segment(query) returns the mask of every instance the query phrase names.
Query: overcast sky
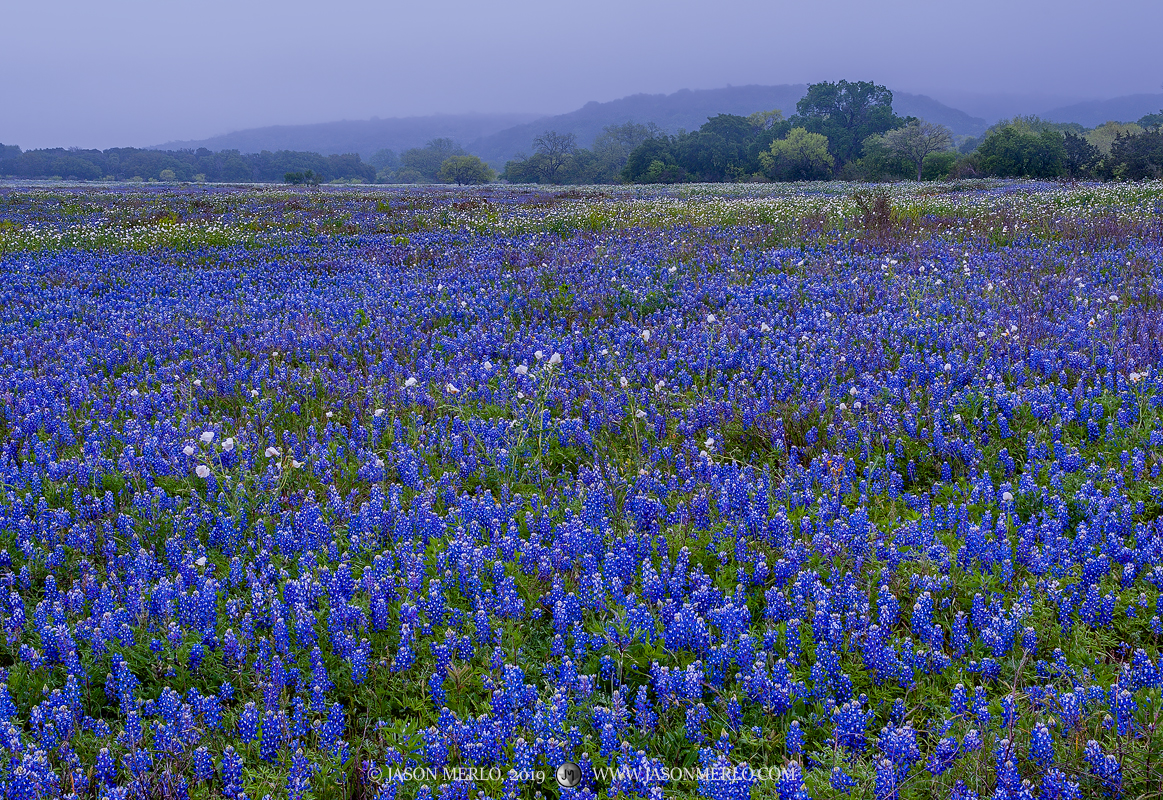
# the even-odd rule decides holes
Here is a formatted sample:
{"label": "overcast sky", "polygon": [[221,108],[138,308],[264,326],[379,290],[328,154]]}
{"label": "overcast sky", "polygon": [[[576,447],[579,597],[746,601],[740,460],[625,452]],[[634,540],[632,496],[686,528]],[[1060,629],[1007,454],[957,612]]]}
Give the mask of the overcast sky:
{"label": "overcast sky", "polygon": [[925,93],[949,103],[976,94],[1009,93],[1075,100],[1159,91],[1163,82],[1163,1],[1113,0],[1104,4],[1074,0],[979,0],[951,3],[934,0],[702,0],[589,0],[565,3],[542,0],[438,0],[404,3],[387,0],[176,0],[38,0],[5,4],[0,56],[0,142],[30,147],[151,145],[174,139],[192,139],[260,125],[475,111],[567,112],[591,100],[605,101],[635,93],[733,85],[797,83],[840,79],[873,80],[895,90]]}

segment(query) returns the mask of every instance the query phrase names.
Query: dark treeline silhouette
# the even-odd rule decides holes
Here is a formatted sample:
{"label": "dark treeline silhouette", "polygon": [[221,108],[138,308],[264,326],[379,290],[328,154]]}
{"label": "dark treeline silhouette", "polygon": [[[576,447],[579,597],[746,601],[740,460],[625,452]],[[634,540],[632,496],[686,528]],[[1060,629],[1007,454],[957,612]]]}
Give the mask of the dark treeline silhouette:
{"label": "dark treeline silhouette", "polygon": [[377,170],[354,154],[326,156],[307,152],[282,151],[242,154],[235,150],[216,152],[203,148],[196,150],[164,151],[133,148],[113,148],[104,151],[60,148],[23,151],[18,147],[0,145],[0,174],[24,178],[52,178],[90,180],[197,181],[224,182],[283,182],[288,174],[312,174],[324,182],[337,180],[373,182]]}

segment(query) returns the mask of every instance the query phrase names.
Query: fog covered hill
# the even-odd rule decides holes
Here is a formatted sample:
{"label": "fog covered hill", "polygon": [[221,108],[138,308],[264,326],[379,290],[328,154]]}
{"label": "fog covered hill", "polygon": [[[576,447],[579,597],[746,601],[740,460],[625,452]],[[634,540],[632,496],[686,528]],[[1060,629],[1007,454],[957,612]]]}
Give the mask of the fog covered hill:
{"label": "fog covered hill", "polygon": [[675,133],[681,129],[696,130],[711,116],[722,113],[743,115],[779,108],[787,116],[794,112],[795,104],[806,92],[806,84],[771,86],[745,86],[706,90],[681,90],[672,94],[638,94],[606,102],[591,101],[578,110],[520,125],[483,137],[467,145],[467,149],[496,167],[501,167],[520,153],[531,154],[533,139],[546,130],[575,134],[579,145],[587,148],[606,126],[628,122],[654,123],[669,133]]}
{"label": "fog covered hill", "polygon": [[398,152],[414,147],[421,147],[431,139],[445,137],[461,142],[473,141],[498,131],[536,119],[539,115],[527,113],[499,113],[495,114],[478,114],[440,115],[333,122],[302,125],[281,125],[247,129],[199,140],[172,141],[149,148],[157,150],[173,150],[207,148],[212,151],[235,150],[245,153],[282,150],[315,152],[323,155],[357,153],[365,160],[382,147]]}
{"label": "fog covered hill", "polygon": [[1133,122],[1146,115],[1160,112],[1163,107],[1163,94],[1132,94],[1105,100],[1086,101],[1053,109],[1041,115],[1046,119],[1057,122],[1075,122],[1089,128],[1101,125],[1108,121]]}
{"label": "fog covered hill", "polygon": [[[654,123],[669,133],[697,129],[711,117],[722,113],[746,116],[757,111],[780,110],[789,118],[808,88],[803,84],[766,86],[753,85],[704,90],[683,90],[670,94],[637,94],[606,102],[593,101],[572,112],[553,116],[530,114],[463,114],[332,122],[304,125],[281,125],[242,130],[200,140],[167,142],[150,149],[173,150],[206,148],[212,151],[235,150],[245,153],[286,150],[331,154],[358,153],[365,160],[382,147],[400,152],[439,137],[451,138],[498,169],[521,153],[532,153],[534,138],[548,129],[576,135],[579,146],[588,147],[607,125],[627,122]],[[904,116],[915,116],[950,127],[955,134],[980,135],[987,123],[924,95],[894,92],[894,110]]]}
{"label": "fog covered hill", "polygon": [[[696,130],[712,116],[723,113],[745,116],[755,112],[780,109],[787,118],[795,113],[797,103],[805,94],[807,87],[803,84],[769,86],[752,85],[706,90],[681,90],[669,95],[638,94],[605,103],[591,102],[576,111],[541,119],[494,133],[466,145],[467,149],[499,169],[520,153],[530,154],[533,149],[533,138],[547,130],[576,134],[579,146],[588,147],[605,126],[633,120],[642,123],[653,122],[670,134],[681,130]],[[915,116],[950,127],[957,134],[979,135],[987,128],[985,121],[945,105],[927,96],[894,92],[894,111],[904,116]]]}

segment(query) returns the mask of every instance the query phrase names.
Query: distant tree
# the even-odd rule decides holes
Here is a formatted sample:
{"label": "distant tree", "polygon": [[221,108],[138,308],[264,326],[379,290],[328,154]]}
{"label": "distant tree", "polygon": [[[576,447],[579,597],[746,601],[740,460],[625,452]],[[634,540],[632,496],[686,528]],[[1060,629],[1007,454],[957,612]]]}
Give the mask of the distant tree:
{"label": "distant tree", "polygon": [[775,127],[784,120],[782,111],[777,109],[766,111],[754,112],[746,118],[755,128],[762,130],[769,130]]}
{"label": "distant tree", "polygon": [[616,148],[623,152],[626,156],[647,139],[663,135],[663,131],[655,123],[640,124],[631,120],[621,124],[613,124],[605,126],[594,142],[591,148],[594,152],[598,153]]}
{"label": "distant tree", "polygon": [[412,173],[419,175],[421,180],[401,180],[401,174],[397,174],[394,179],[400,182],[416,183],[425,181],[434,183],[439,181],[439,173],[444,161],[453,156],[468,155],[456,142],[448,138],[437,138],[428,142],[424,148],[412,148],[404,152],[400,157],[401,165],[399,172],[410,178]]}
{"label": "distant tree", "polygon": [[1066,175],[1073,179],[1090,175],[1094,172],[1103,155],[1102,151],[1086,138],[1073,133],[1066,133],[1063,140],[1064,158],[1063,163]]}
{"label": "distant tree", "polygon": [[1163,127],[1163,109],[1159,113],[1145,115],[1138,120],[1137,124],[1145,129],[1149,129]]}
{"label": "distant tree", "polygon": [[1136,135],[1143,132],[1144,127],[1134,123],[1122,123],[1109,121],[1095,128],[1084,135],[1085,140],[1096,147],[1103,156],[1110,154],[1115,139],[1121,136]]}
{"label": "distant tree", "polygon": [[952,133],[947,127],[920,120],[915,120],[904,126],[891,130],[884,134],[884,141],[893,152],[915,164],[917,182],[921,181],[925,157],[931,154],[947,150],[952,146]]}
{"label": "distant tree", "polygon": [[171,182],[176,180],[176,175],[173,169],[162,169],[158,176],[160,181]]}
{"label": "distant tree", "polygon": [[630,121],[624,123],[607,125],[595,139],[590,149],[575,151],[570,178],[589,183],[617,183],[622,180],[621,173],[631,153],[643,142],[652,137],[664,134],[655,124],[641,124]]}
{"label": "distant tree", "polygon": [[646,174],[655,160],[665,165],[675,165],[675,159],[672,149],[673,140],[670,136],[664,135],[648,139],[632,151],[622,171],[622,179],[627,182],[636,183],[647,183]]}
{"label": "distant tree", "polygon": [[880,181],[905,179],[911,177],[914,166],[890,147],[882,134],[873,134],[865,139],[862,145],[862,157],[849,165],[846,171],[851,177],[866,181]]}
{"label": "distant tree", "polygon": [[448,183],[455,183],[459,185],[488,183],[495,178],[495,173],[479,157],[471,155],[453,156],[445,160],[438,175],[440,181]]}
{"label": "distant tree", "polygon": [[695,132],[676,137],[674,147],[677,161],[695,180],[716,182],[723,181],[736,181],[746,179],[761,168],[757,158],[757,148],[752,148],[759,130],[756,125],[746,117],[730,114],[720,114],[710,118]]}
{"label": "distant tree", "polygon": [[959,159],[959,154],[954,151],[947,150],[942,152],[931,153],[924,159],[922,171],[922,180],[927,181],[945,180],[949,177]]}
{"label": "distant tree", "polygon": [[369,159],[369,163],[379,171],[393,171],[399,167],[400,161],[398,156],[393,149],[378,149]]}
{"label": "distant tree", "polygon": [[850,82],[842,80],[836,83],[823,82],[809,85],[807,93],[797,104],[797,115],[792,121],[795,126],[826,136],[830,151],[838,164],[842,165],[859,158],[864,140],[870,135],[881,134],[903,125],[906,121],[892,111],[892,92],[885,87],[871,82]]}
{"label": "distant tree", "polygon": [[810,132],[803,128],[797,127],[791,129],[786,138],[772,142],[768,152],[760,154],[759,159],[767,176],[777,180],[815,180],[829,178],[836,162],[829,151],[827,138],[821,134]]}
{"label": "distant tree", "polygon": [[1047,128],[1038,133],[1010,123],[987,135],[975,153],[985,174],[1004,177],[1050,178],[1064,174],[1066,154],[1062,135],[1055,130]]}
{"label": "distant tree", "polygon": [[540,177],[547,183],[556,183],[568,161],[577,149],[576,135],[572,133],[559,133],[553,130],[549,130],[536,137],[533,142],[537,154],[541,156],[538,166]]}
{"label": "distant tree", "polygon": [[1124,180],[1156,179],[1163,178],[1163,128],[1155,128],[1133,136],[1124,136],[1117,138],[1113,144],[1110,156],[1104,160],[1104,171],[1111,177]]}
{"label": "distant tree", "polygon": [[312,170],[309,169],[301,172],[289,172],[284,175],[284,183],[295,185],[308,185],[312,186],[320,184],[321,177]]}

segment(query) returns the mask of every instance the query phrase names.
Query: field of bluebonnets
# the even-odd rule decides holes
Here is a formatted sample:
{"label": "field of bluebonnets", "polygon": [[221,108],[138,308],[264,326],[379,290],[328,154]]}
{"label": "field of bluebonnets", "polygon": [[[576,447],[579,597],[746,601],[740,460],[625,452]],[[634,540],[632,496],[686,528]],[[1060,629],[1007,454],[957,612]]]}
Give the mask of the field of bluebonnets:
{"label": "field of bluebonnets", "polygon": [[[504,797],[1007,798],[1157,797],[1163,790],[1163,477],[1163,184],[1128,185],[973,184],[872,189],[840,184],[552,192],[514,188],[302,191],[216,188],[0,188],[0,748],[0,782],[5,798],[499,798]],[[553,772],[564,761],[581,766],[581,786],[560,789]]]}

